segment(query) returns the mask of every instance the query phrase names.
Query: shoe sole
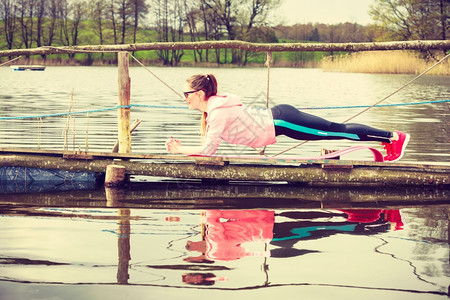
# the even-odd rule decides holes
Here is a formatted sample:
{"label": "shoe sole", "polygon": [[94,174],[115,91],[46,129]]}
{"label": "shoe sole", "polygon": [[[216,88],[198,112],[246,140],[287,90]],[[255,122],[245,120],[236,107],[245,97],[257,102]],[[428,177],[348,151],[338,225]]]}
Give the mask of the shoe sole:
{"label": "shoe sole", "polygon": [[394,162],[400,160],[403,156],[405,152],[405,149],[410,139],[410,134],[406,134],[406,136],[402,146],[401,153],[399,157],[394,160],[393,160],[389,162]]}

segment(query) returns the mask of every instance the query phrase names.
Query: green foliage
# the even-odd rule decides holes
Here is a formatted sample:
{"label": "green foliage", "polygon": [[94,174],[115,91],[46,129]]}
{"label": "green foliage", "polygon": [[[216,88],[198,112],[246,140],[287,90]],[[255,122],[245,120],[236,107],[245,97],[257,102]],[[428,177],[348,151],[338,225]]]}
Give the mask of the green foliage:
{"label": "green foliage", "polygon": [[[241,0],[214,1],[210,0],[173,0],[169,1],[121,0],[58,0],[61,5],[55,6],[56,1],[44,0],[10,0],[0,2],[0,49],[13,49],[48,45],[51,46],[162,42],[198,41],[211,40],[230,40],[237,39],[257,43],[302,42],[361,42],[384,41],[391,38],[412,39],[438,39],[447,37],[449,0],[376,0],[371,11],[373,18],[379,23],[365,26],[349,22],[331,25],[321,24],[298,24],[291,26],[268,26],[265,21],[268,12],[279,4],[279,0],[265,0],[261,1]],[[227,49],[218,50],[198,50],[152,51],[135,53],[136,57],[149,64],[180,65],[209,64],[224,65],[263,65],[266,58],[264,53],[256,53]],[[273,65],[310,67],[316,64],[329,53],[317,52],[289,52],[273,54]],[[73,54],[46,57],[47,63],[98,64],[115,63],[115,54]],[[143,27],[143,19],[152,21],[152,27]]]}
{"label": "green foliage", "polygon": [[369,13],[378,25],[386,29],[384,37],[388,39],[403,40],[413,40],[422,39],[437,40],[442,39],[444,40],[448,38],[449,22],[450,1],[446,0],[376,0]]}

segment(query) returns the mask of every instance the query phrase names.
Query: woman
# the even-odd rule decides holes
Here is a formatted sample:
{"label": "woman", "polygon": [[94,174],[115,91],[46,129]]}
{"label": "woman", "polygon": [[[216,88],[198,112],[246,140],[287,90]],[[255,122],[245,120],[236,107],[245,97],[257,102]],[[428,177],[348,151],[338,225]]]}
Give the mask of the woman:
{"label": "woman", "polygon": [[187,155],[197,154],[202,155],[212,155],[216,152],[221,141],[225,140],[229,143],[249,146],[255,148],[272,144],[276,142],[276,136],[283,135],[299,140],[315,140],[346,139],[358,141],[381,141],[388,154],[384,157],[385,161],[397,161],[402,157],[410,137],[409,134],[398,131],[393,132],[381,130],[360,124],[343,124],[331,122],[319,117],[302,112],[292,106],[283,104],[269,109],[258,109],[244,106],[237,96],[226,93],[222,95],[217,95],[217,80],[213,74],[206,75],[195,75],[188,78],[184,86],[184,92],[185,100],[190,109],[195,109],[202,112],[202,135],[205,141],[199,146],[183,146],[179,140],[171,138],[165,142],[167,151],[174,154],[179,153]]}

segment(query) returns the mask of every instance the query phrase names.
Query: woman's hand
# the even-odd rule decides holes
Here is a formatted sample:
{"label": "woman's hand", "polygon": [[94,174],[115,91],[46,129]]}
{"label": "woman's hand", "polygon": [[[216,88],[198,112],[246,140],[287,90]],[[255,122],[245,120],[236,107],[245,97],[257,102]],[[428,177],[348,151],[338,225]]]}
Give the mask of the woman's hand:
{"label": "woman's hand", "polygon": [[180,141],[171,137],[165,142],[166,149],[169,153],[173,154],[177,154],[192,155],[201,153],[204,148],[205,147],[201,145],[199,146],[182,146]]}
{"label": "woman's hand", "polygon": [[166,150],[170,153],[174,154],[179,153],[181,153],[179,149],[181,145],[181,143],[179,140],[175,139],[172,137],[171,137],[165,142]]}

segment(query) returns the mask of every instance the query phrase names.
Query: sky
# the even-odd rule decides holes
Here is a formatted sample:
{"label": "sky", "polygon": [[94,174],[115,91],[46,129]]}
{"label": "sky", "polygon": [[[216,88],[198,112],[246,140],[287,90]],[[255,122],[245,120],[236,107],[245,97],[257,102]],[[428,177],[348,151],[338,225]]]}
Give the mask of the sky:
{"label": "sky", "polygon": [[372,22],[368,13],[369,5],[374,3],[374,0],[281,0],[281,6],[274,14],[275,24],[279,24],[282,19],[286,20],[282,24],[291,25],[298,23],[316,23],[335,24],[345,22],[355,22],[362,25],[366,25]]}

